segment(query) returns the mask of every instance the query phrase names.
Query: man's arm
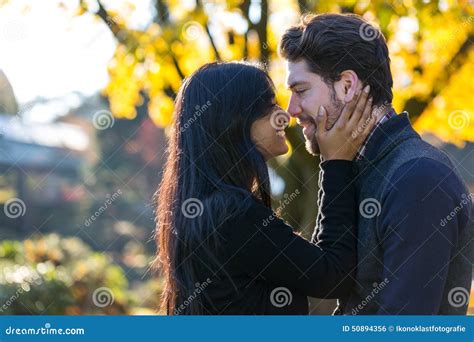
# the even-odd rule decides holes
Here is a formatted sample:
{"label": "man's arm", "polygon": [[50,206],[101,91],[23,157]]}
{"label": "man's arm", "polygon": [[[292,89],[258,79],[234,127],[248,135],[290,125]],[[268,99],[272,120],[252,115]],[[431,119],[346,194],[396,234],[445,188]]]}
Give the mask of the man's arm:
{"label": "man's arm", "polygon": [[[467,213],[470,208],[465,204],[461,209],[465,187],[453,171],[439,162],[424,157],[403,165],[396,173],[392,179],[393,188],[383,202],[380,216],[379,235],[382,240],[384,270],[382,279],[387,279],[387,284],[378,296],[379,314],[438,314],[450,262],[453,257],[460,226],[468,219]],[[455,212],[450,221],[444,219]]]}

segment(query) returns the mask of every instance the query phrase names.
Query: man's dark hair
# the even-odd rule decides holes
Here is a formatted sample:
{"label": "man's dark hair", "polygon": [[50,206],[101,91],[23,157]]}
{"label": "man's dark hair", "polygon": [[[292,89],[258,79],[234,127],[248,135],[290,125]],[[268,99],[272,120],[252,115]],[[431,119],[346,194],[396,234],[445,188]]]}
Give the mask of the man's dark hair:
{"label": "man's dark hair", "polygon": [[381,32],[356,14],[323,14],[321,15],[307,15],[303,16],[299,25],[289,28],[282,37],[279,48],[279,52],[282,57],[292,62],[302,59],[306,61],[310,70],[320,76],[328,85],[340,80],[340,73],[345,70],[353,70],[364,84],[370,84],[374,105],[380,105],[386,103],[391,103],[393,97],[392,90],[393,82],[390,67],[390,59],[385,39]]}

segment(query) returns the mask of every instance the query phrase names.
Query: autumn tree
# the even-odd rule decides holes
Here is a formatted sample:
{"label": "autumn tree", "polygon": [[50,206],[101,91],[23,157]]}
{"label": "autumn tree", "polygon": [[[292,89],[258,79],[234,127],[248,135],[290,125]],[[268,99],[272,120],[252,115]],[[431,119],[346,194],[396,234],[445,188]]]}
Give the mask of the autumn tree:
{"label": "autumn tree", "polygon": [[[387,40],[391,56],[394,81],[394,106],[397,111],[408,110],[418,132],[431,132],[446,141],[458,144],[474,140],[474,119],[473,102],[470,97],[474,90],[472,81],[474,53],[472,46],[473,32],[473,9],[466,0],[453,5],[444,1],[358,1],[273,0],[195,1],[186,5],[179,1],[154,0],[155,15],[144,30],[130,28],[128,19],[134,10],[133,0],[120,10],[108,9],[100,0],[92,7],[90,1],[80,1],[77,15],[94,15],[111,30],[117,42],[117,48],[109,66],[110,83],[102,92],[108,97],[112,113],[118,118],[135,118],[136,108],[145,104],[152,120],[158,126],[167,127],[172,119],[173,101],[183,79],[201,65],[214,60],[237,60],[244,59],[263,63],[277,85],[278,101],[285,108],[289,95],[284,85],[285,69],[276,52],[279,38],[287,26],[297,21],[300,14],[308,12],[317,13],[330,12],[359,14],[380,28]],[[288,129],[287,138],[291,146],[290,152],[271,163],[272,168],[285,180],[287,194],[299,188],[301,195],[286,208],[283,214],[291,224],[302,229],[312,229],[316,209],[307,203],[316,203],[317,163],[305,151],[301,133],[294,124]]]}

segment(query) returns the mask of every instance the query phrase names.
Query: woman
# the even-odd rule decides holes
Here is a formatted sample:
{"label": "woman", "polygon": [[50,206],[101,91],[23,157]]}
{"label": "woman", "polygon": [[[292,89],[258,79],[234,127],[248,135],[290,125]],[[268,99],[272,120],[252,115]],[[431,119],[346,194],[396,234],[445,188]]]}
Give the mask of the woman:
{"label": "woman", "polygon": [[[344,293],[351,285],[351,277],[347,275],[354,270],[356,262],[355,222],[356,218],[355,192],[352,184],[352,160],[373,124],[364,125],[365,131],[355,138],[351,136],[363,120],[368,121],[371,109],[369,105],[365,106],[366,94],[361,95],[358,108],[354,113],[355,101],[347,106],[341,116],[341,124],[344,129],[317,130],[322,157],[331,157],[320,165],[324,173],[322,183],[324,194],[321,205],[323,217],[316,244],[303,239],[273,213],[271,208],[270,185],[266,160],[288,152],[281,120],[289,115],[276,105],[274,86],[266,73],[255,66],[239,62],[206,64],[183,83],[176,100],[175,115],[164,174],[157,196],[157,231],[158,261],[166,278],[162,306],[168,314],[308,314],[308,296],[334,298]],[[318,118],[322,128],[325,120]]]}

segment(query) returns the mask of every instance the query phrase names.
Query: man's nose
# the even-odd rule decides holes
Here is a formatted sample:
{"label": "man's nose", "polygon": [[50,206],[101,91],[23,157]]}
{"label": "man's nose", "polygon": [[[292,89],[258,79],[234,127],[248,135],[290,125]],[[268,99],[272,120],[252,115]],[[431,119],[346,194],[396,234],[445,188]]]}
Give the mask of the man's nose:
{"label": "man's nose", "polygon": [[296,96],[292,94],[290,98],[288,106],[287,111],[291,116],[297,118],[302,112],[301,106],[296,98]]}

